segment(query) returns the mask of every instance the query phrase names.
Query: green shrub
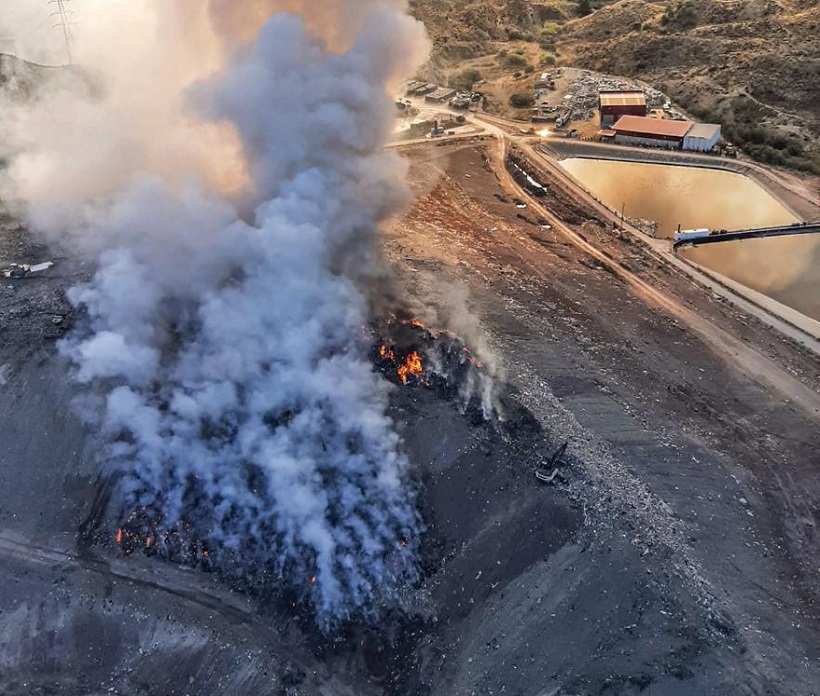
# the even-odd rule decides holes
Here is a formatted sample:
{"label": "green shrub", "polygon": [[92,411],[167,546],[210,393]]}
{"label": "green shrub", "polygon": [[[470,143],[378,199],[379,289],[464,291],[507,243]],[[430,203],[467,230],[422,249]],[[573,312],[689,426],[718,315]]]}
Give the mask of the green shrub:
{"label": "green shrub", "polygon": [[668,29],[672,31],[684,31],[696,27],[698,23],[697,10],[693,0],[685,0],[682,2],[675,2],[667,6],[661,18],[661,24]]}
{"label": "green shrub", "polygon": [[546,53],[541,56],[540,61],[540,65],[544,67],[548,67],[555,66],[557,62],[557,59],[555,55],[551,53]]}
{"label": "green shrub", "polygon": [[592,8],[590,0],[579,0],[576,8],[576,12],[578,16],[583,17],[588,15],[592,13]]}
{"label": "green shrub", "polygon": [[511,54],[506,57],[506,63],[508,67],[523,67],[528,64],[527,60],[524,56],[515,54]]}
{"label": "green shrub", "polygon": [[787,148],[788,154],[795,157],[799,157],[803,155],[805,151],[803,144],[797,140],[793,138],[788,141]]}
{"label": "green shrub", "polygon": [[482,73],[478,70],[474,68],[468,68],[458,73],[450,76],[448,84],[452,88],[463,92],[472,91],[474,83],[481,81],[483,77]]}
{"label": "green shrub", "polygon": [[532,107],[534,102],[533,97],[530,93],[515,93],[510,98],[510,103],[514,108],[523,109]]}
{"label": "green shrub", "polygon": [[558,23],[552,22],[546,22],[542,27],[540,31],[540,37],[553,37],[559,34],[562,27]]}

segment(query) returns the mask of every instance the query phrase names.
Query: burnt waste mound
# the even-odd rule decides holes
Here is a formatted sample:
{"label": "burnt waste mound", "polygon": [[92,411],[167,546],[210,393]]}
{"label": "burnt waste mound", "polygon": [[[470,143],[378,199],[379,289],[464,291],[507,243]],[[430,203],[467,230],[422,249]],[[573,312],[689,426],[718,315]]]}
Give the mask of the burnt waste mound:
{"label": "burnt waste mound", "polygon": [[497,384],[485,365],[460,338],[451,332],[432,329],[419,320],[408,315],[398,313],[373,324],[372,331],[375,338],[370,356],[377,369],[391,382],[401,387],[414,386],[432,391],[438,398],[458,401],[462,410],[478,421],[496,421],[500,414],[496,397]]}
{"label": "burnt waste mound", "polygon": [[[413,317],[399,312],[372,323],[367,329],[368,354],[376,371],[393,384],[390,413],[404,441],[421,522],[417,530],[400,531],[398,547],[385,550],[386,562],[402,570],[403,558],[413,557],[417,565],[410,574],[398,572],[391,580],[401,586],[400,593],[406,599],[422,581],[436,573],[446,549],[434,532],[426,490],[435,484],[429,479],[419,442],[427,441],[432,414],[447,414],[455,442],[481,441],[482,455],[503,464],[508,475],[511,461],[517,474],[529,477],[552,458],[558,444],[547,437],[534,417],[508,394],[498,395],[498,386],[483,363],[460,338],[450,332],[431,329]],[[276,536],[276,529],[255,529],[238,549],[219,548],[219,541],[208,536],[209,507],[198,499],[196,481],[191,481],[183,501],[184,511],[177,522],[168,526],[162,516],[164,501],[136,507],[125,504],[120,494],[119,472],[99,479],[96,498],[79,530],[78,544],[82,553],[93,554],[94,545],[116,549],[124,558],[137,554],[217,575],[230,589],[262,598],[267,612],[283,612],[298,622],[306,634],[315,634],[317,650],[345,651],[351,635],[362,645],[405,644],[426,620],[405,609],[414,602],[386,602],[331,626],[316,626],[315,608],[310,601],[310,590],[321,580],[314,574],[305,575],[301,586],[285,573],[257,562],[265,535]],[[248,488],[254,490],[264,485],[249,478]],[[279,417],[285,423],[296,415],[287,413]],[[380,664],[372,653],[366,662]],[[329,633],[336,638],[330,643],[324,642]],[[272,431],[283,423],[270,423]],[[406,645],[395,654],[406,653]]]}

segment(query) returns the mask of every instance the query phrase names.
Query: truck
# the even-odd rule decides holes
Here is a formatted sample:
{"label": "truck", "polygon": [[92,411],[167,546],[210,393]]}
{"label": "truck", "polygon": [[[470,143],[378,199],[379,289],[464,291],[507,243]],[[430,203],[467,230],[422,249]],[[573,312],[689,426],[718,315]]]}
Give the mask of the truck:
{"label": "truck", "polygon": [[697,229],[683,230],[683,231],[675,233],[674,238],[675,243],[708,237],[711,231],[707,228],[699,228]]}

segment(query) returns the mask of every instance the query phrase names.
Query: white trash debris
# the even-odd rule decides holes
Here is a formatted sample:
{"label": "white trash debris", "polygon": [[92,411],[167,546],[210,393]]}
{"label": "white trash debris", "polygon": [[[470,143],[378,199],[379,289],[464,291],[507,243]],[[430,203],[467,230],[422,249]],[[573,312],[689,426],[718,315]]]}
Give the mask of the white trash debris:
{"label": "white trash debris", "polygon": [[8,268],[1,270],[0,274],[7,278],[25,278],[35,274],[41,273],[49,269],[56,264],[53,262],[50,261],[34,265],[12,263]]}

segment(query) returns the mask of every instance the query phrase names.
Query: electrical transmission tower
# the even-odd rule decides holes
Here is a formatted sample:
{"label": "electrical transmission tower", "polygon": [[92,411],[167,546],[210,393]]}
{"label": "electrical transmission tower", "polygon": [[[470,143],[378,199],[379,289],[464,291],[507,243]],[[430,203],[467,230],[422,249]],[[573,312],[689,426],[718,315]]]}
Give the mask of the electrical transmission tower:
{"label": "electrical transmission tower", "polygon": [[55,10],[50,14],[57,20],[53,27],[61,29],[63,32],[69,65],[73,65],[73,60],[72,50],[73,34],[69,16],[72,12],[67,8],[71,0],[49,0],[49,5],[55,5]]}

